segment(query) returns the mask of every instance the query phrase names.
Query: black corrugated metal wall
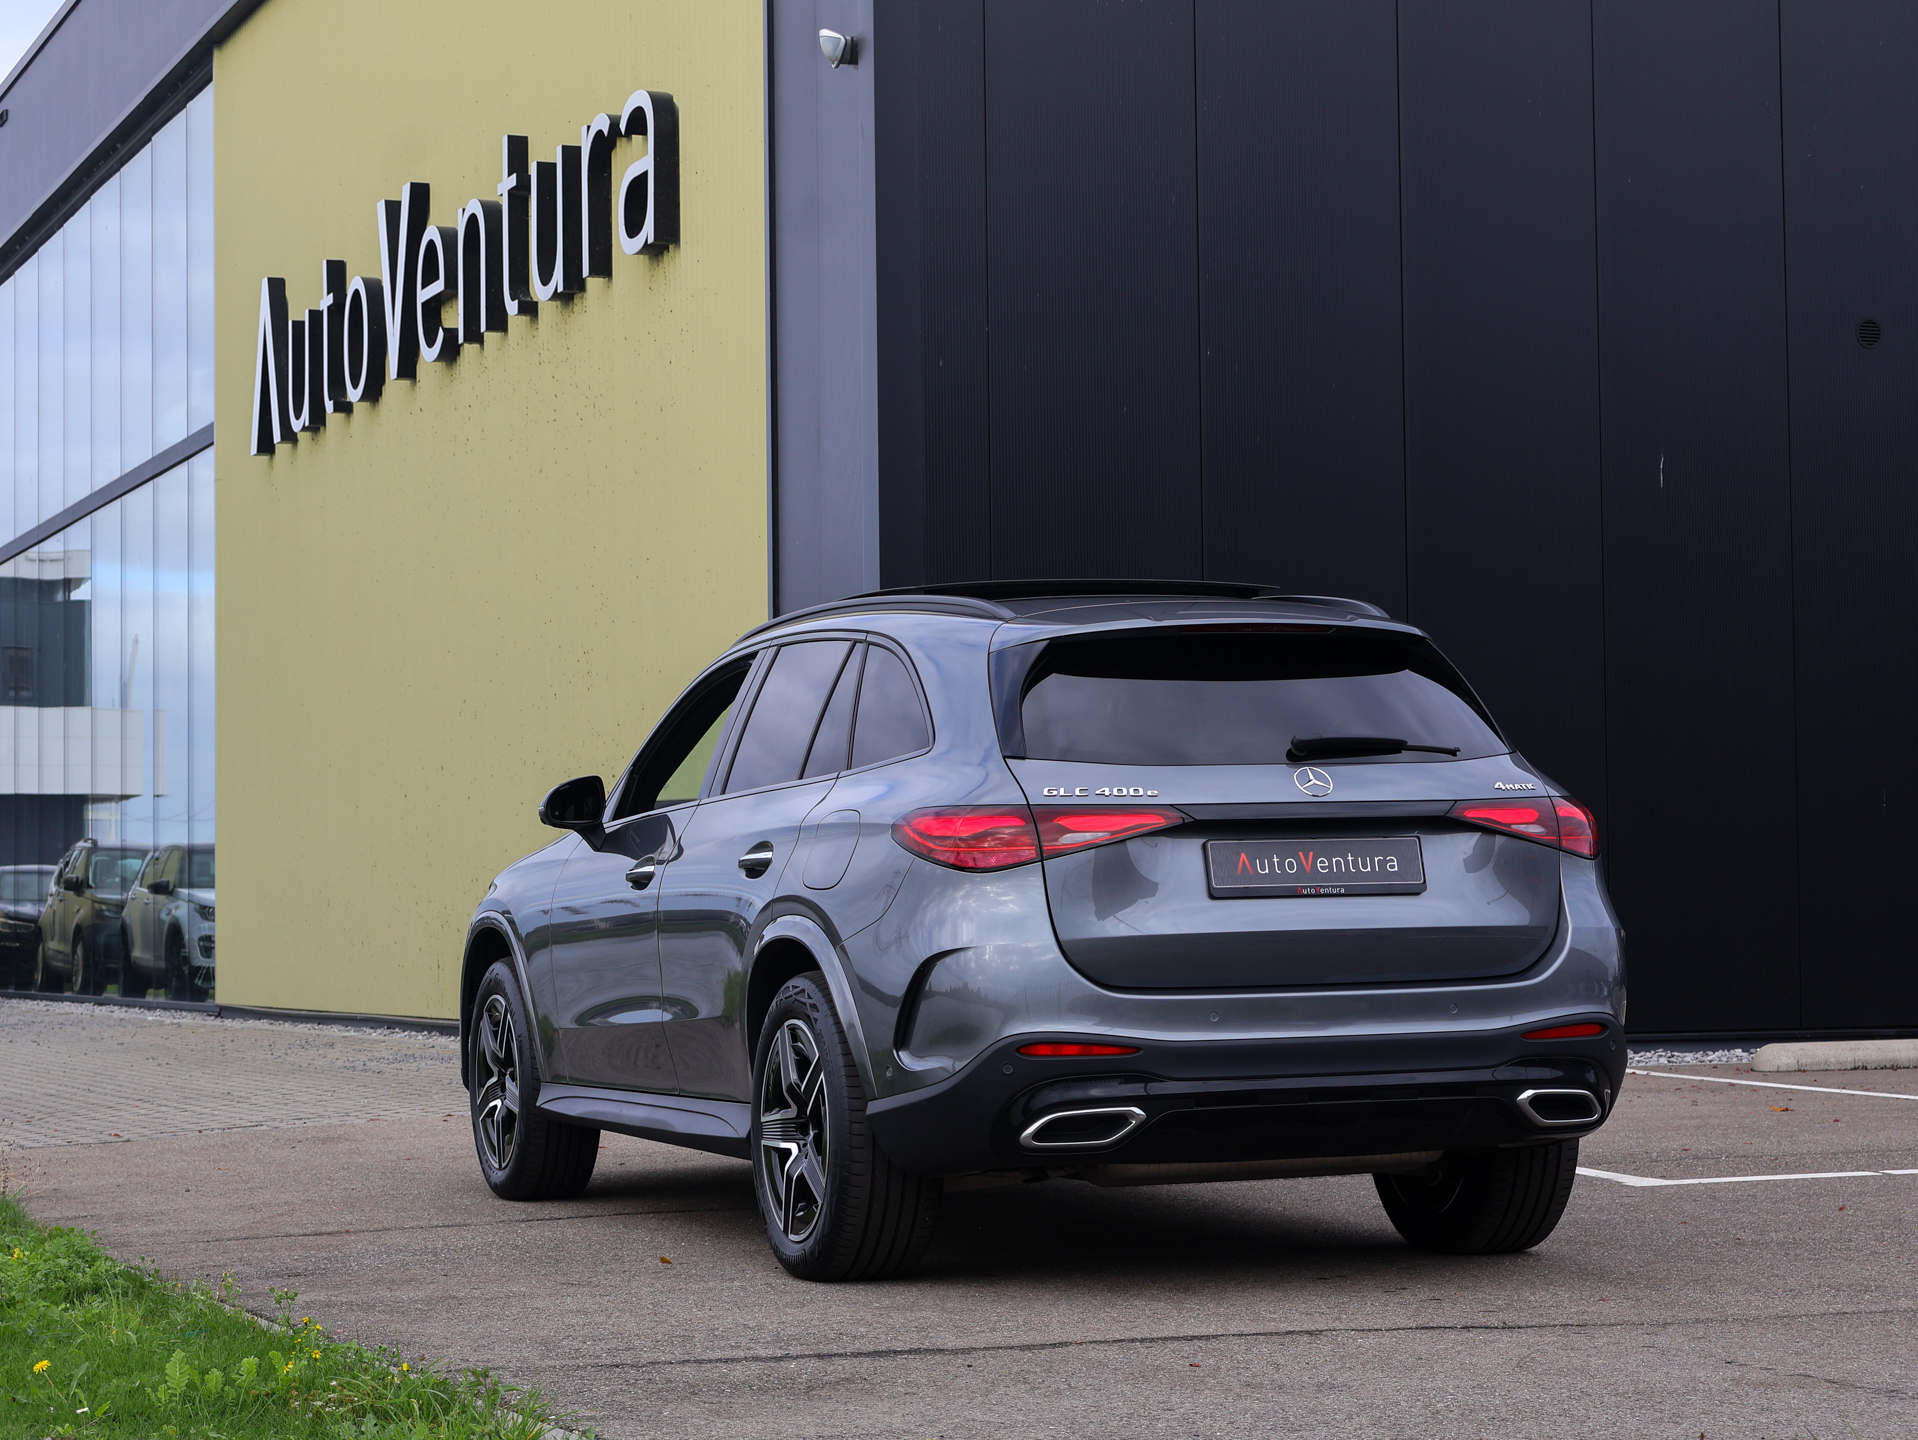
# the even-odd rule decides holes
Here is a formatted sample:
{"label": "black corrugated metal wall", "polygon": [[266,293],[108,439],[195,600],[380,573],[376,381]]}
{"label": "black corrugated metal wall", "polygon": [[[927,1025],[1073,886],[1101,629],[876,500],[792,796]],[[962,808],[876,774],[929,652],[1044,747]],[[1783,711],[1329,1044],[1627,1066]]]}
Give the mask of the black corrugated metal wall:
{"label": "black corrugated metal wall", "polygon": [[1914,572],[1914,479],[1918,472],[1918,87],[1918,6],[1884,0],[900,0],[877,10],[881,519],[885,584],[997,576],[1144,575],[1246,579],[1369,598],[1431,631],[1476,681],[1521,749],[1600,812],[1614,897],[1631,935],[1633,1029],[1645,1033],[1918,1027],[1918,974],[1902,924],[1898,807],[1912,795]]}

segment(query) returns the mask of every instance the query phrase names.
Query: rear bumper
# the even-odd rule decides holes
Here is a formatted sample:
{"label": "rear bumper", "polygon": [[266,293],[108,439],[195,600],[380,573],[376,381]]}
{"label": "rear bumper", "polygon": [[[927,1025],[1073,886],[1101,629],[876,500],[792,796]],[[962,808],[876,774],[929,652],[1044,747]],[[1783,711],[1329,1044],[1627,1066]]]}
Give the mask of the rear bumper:
{"label": "rear bumper", "polygon": [[[1623,1079],[1627,1051],[1614,1016],[1600,1012],[1568,1015],[1553,1023],[1597,1022],[1606,1032],[1586,1040],[1523,1041],[1520,1026],[1505,1030],[1329,1038],[1184,1042],[1048,1033],[1009,1037],[939,1084],[870,1103],[867,1113],[874,1133],[893,1161],[913,1171],[947,1175],[1082,1165],[1209,1164],[1477,1149],[1585,1135],[1604,1123]],[[1017,1053],[1021,1043],[1079,1039],[1138,1045],[1140,1054],[1101,1060],[1028,1058]],[[1593,1102],[1581,1107],[1574,1096],[1521,1100],[1534,1092],[1583,1091]],[[1103,1143],[1074,1143],[1074,1137],[1121,1129],[1126,1132]],[[1047,1115],[1093,1113],[1071,1124],[1041,1125]],[[1550,1124],[1554,1114],[1588,1117]],[[1109,1126],[1095,1116],[1112,1111]]]}

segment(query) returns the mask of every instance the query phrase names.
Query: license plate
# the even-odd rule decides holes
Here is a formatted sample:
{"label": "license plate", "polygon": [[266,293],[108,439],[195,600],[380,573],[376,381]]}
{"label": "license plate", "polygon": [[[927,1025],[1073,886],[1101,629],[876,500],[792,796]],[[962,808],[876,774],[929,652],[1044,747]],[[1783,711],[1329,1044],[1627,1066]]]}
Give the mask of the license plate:
{"label": "license plate", "polygon": [[1215,898],[1294,898],[1423,893],[1426,887],[1419,836],[1332,839],[1209,841],[1204,844],[1209,892]]}

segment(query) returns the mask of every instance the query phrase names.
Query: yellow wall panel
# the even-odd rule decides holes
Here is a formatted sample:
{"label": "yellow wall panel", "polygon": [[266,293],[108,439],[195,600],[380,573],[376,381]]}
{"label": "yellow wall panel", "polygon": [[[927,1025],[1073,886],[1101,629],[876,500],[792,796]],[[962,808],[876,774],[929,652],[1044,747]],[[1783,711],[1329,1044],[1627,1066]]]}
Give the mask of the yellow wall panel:
{"label": "yellow wall panel", "polygon": [[[218,654],[221,907],[219,997],[229,1003],[421,1015],[454,1014],[465,923],[493,873],[554,836],[533,814],[546,787],[578,773],[616,774],[666,704],[711,656],[766,613],[766,511],[762,32],[758,0],[632,0],[622,5],[394,4],[389,0],[268,0],[215,56],[218,314]],[[681,123],[681,244],[658,258],[613,254],[613,276],[420,374],[267,458],[248,454],[260,277],[285,276],[293,315],[319,304],[322,260],[344,258],[350,274],[380,276],[375,204],[415,180],[432,186],[432,223],[450,226],[469,197],[494,198],[502,133],[528,134],[537,160],[640,87],[673,93]],[[638,145],[623,141],[614,151],[614,187]]]}

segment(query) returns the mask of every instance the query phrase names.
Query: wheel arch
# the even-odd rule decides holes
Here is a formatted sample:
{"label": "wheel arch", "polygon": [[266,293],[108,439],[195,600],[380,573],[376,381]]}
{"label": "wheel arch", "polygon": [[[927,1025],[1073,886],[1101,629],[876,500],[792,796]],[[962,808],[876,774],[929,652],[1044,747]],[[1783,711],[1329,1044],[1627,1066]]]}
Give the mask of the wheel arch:
{"label": "wheel arch", "polygon": [[533,999],[524,962],[516,938],[498,917],[487,916],[476,920],[470,930],[463,958],[459,996],[460,1078],[463,1085],[469,1084],[469,1044],[472,1010],[479,986],[493,964],[504,959],[511,964],[519,981],[525,1004],[530,1012],[533,1007]]}
{"label": "wheel arch", "polygon": [[817,969],[825,975],[834,1006],[847,1033],[859,1075],[869,1098],[879,1098],[859,1011],[846,968],[832,940],[817,922],[803,915],[785,914],[770,922],[762,933],[748,977],[744,1034],[749,1062],[756,1052],[760,1028],[780,987],[793,977]]}

